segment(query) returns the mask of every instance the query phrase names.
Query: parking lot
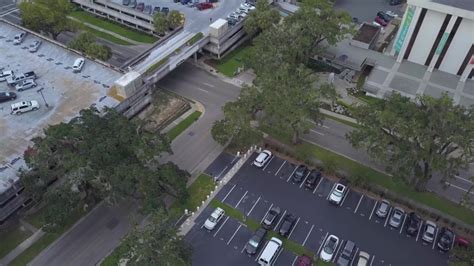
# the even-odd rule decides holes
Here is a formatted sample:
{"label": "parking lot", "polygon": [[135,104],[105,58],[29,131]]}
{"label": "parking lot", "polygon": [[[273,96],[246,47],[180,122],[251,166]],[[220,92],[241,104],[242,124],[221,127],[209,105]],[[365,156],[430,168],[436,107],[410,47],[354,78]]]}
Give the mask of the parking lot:
{"label": "parking lot", "polygon": [[336,0],[334,5],[335,9],[340,10],[348,12],[351,16],[357,18],[360,23],[365,22],[372,22],[376,16],[377,12],[381,11],[385,12],[388,11],[392,11],[398,14],[400,17],[403,16],[404,10],[405,5],[401,4],[393,6],[389,4],[389,0],[360,0],[356,1],[348,0]]}
{"label": "parking lot", "polygon": [[[16,100],[0,103],[0,165],[17,160],[22,156],[24,151],[28,146],[32,137],[41,133],[44,127],[66,121],[77,115],[79,111],[94,104],[99,108],[106,106],[115,106],[119,101],[107,96],[107,91],[116,79],[120,77],[120,73],[89,60],[86,61],[81,73],[72,73],[72,66],[75,60],[80,56],[50,42],[42,40],[42,44],[36,53],[30,53],[27,48],[33,41],[39,38],[31,34],[27,35],[23,43],[19,45],[13,45],[13,37],[22,30],[0,22],[0,71],[12,70],[16,73],[22,73],[30,71],[35,71],[37,77],[36,82],[38,87],[19,92],[5,82],[0,82],[0,91],[15,92],[18,96]],[[40,106],[39,110],[14,116],[10,114],[10,104],[27,100],[36,100]],[[44,99],[38,91],[41,87]]]}
{"label": "parking lot", "polygon": [[[427,244],[422,241],[419,233],[415,238],[406,235],[403,224],[400,229],[394,229],[388,225],[388,219],[380,219],[374,212],[378,204],[376,200],[352,190],[347,193],[340,206],[334,206],[326,200],[335,182],[323,177],[312,191],[305,189],[303,183],[293,184],[290,178],[297,166],[275,156],[262,170],[251,165],[257,154],[253,155],[233,178],[216,196],[217,199],[247,215],[249,219],[261,222],[271,207],[278,206],[283,214],[290,213],[297,217],[296,225],[290,233],[289,239],[305,247],[312,252],[318,255],[327,236],[333,234],[340,238],[336,259],[345,241],[350,240],[357,244],[357,250],[370,253],[370,265],[447,265],[448,255],[439,251],[433,244]],[[185,237],[194,246],[193,265],[253,265],[258,256],[250,256],[245,253],[244,248],[252,233],[246,226],[231,218],[225,217],[213,231],[209,232],[201,226],[213,210],[208,206],[197,219],[194,227]],[[296,255],[284,249],[274,265],[292,265],[296,260]]]}

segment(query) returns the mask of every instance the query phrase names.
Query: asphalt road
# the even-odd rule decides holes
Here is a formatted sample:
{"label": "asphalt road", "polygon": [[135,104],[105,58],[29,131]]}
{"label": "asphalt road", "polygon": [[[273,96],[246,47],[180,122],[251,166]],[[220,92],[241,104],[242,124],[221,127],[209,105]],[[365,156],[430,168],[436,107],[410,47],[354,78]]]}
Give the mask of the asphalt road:
{"label": "asphalt road", "polygon": [[365,22],[371,23],[374,19],[378,11],[392,11],[396,13],[400,16],[404,15],[401,9],[404,6],[402,5],[393,6],[389,5],[389,0],[359,0],[355,1],[351,0],[336,0],[334,6],[337,9],[347,11],[352,17],[356,17],[360,23]]}
{"label": "asphalt road", "polygon": [[[248,218],[260,223],[269,209],[274,206],[280,207],[282,214],[291,213],[297,217],[296,224],[290,233],[289,239],[305,247],[317,255],[325,238],[331,234],[338,236],[341,242],[350,240],[356,243],[357,249],[368,252],[371,256],[371,265],[447,265],[448,255],[439,251],[434,245],[425,243],[421,240],[421,236],[411,237],[405,234],[403,228],[392,228],[387,223],[387,219],[380,219],[373,213],[377,205],[376,200],[353,190],[349,190],[340,207],[328,203],[327,197],[335,183],[324,176],[314,190],[306,190],[299,184],[291,183],[290,177],[296,166],[275,156],[263,170],[250,165],[257,154],[254,154],[232,179],[218,194],[216,198],[246,214]],[[202,227],[204,222],[213,209],[209,207],[196,219],[196,226],[184,237],[194,246],[193,265],[251,265],[258,256],[245,255],[244,246],[253,233],[247,228],[234,219],[225,217],[211,233]],[[283,250],[274,265],[292,265],[296,259],[296,255],[287,250]],[[280,219],[275,228],[282,224]],[[342,244],[338,248],[339,252]]]}

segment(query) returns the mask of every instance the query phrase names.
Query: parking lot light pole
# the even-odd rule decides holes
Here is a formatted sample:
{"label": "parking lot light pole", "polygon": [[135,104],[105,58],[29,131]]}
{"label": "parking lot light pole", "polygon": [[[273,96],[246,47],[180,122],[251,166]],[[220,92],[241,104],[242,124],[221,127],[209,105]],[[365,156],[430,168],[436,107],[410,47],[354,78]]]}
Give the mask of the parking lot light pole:
{"label": "parking lot light pole", "polygon": [[45,88],[40,88],[40,89],[36,91],[39,93],[40,93],[44,101],[46,107],[49,108],[49,106],[45,99],[45,98],[42,92],[44,89]]}

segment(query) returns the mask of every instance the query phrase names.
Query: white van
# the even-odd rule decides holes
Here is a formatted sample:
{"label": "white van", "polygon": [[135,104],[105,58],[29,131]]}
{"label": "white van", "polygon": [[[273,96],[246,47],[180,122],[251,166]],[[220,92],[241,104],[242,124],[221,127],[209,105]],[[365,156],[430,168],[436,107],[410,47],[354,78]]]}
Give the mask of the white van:
{"label": "white van", "polygon": [[83,58],[79,58],[77,59],[76,59],[74,63],[72,68],[74,73],[81,72],[82,68],[83,68],[85,61],[85,59]]}
{"label": "white van", "polygon": [[263,251],[259,257],[257,261],[259,265],[265,266],[269,266],[273,265],[277,258],[282,246],[282,242],[279,238],[272,237],[266,244]]}
{"label": "white van", "polygon": [[37,101],[33,100],[31,101],[24,101],[11,104],[11,112],[12,116],[14,114],[19,115],[26,112],[38,110],[39,109],[39,105]]}

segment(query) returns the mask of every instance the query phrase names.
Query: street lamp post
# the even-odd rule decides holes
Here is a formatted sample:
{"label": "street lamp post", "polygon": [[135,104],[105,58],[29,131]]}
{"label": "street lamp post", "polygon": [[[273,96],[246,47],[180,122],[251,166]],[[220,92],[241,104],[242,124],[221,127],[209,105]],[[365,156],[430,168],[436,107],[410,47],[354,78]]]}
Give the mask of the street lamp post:
{"label": "street lamp post", "polygon": [[40,93],[44,101],[46,107],[48,108],[49,106],[45,99],[45,98],[42,92],[44,89],[45,88],[39,88],[41,89],[37,90],[37,93]]}

